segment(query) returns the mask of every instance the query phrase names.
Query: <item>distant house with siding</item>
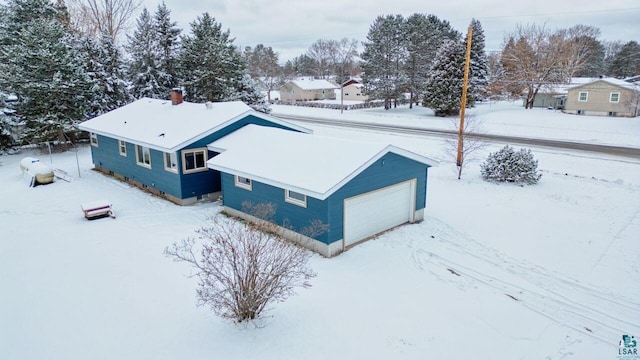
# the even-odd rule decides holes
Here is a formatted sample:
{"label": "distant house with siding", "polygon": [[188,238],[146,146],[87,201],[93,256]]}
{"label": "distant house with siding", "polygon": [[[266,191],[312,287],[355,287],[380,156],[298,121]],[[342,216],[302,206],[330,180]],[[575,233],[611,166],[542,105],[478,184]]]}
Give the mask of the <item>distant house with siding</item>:
{"label": "distant house with siding", "polygon": [[346,82],[342,85],[343,95],[344,93],[343,99],[353,101],[368,101],[368,96],[364,94],[363,89],[363,84],[355,80],[351,79]]}
{"label": "distant house with siding", "polygon": [[[570,79],[570,83],[560,84],[543,85],[534,98],[532,107],[542,108],[563,109],[565,104],[569,88],[583,84],[592,81],[592,78],[576,77]],[[525,104],[527,99],[523,99],[523,107]]]}
{"label": "distant house with siding", "polygon": [[326,100],[332,100],[336,99],[335,90],[338,87],[334,84],[326,80],[309,78],[301,78],[289,81],[280,87],[280,99],[284,101],[303,101]]}
{"label": "distant house with siding", "polygon": [[[208,160],[208,167],[222,173],[222,200],[226,213],[253,221],[260,221],[247,210],[247,204],[270,203],[276,210],[272,222],[278,225],[282,235],[316,251],[325,256],[333,256],[370,237],[399,225],[423,220],[424,215],[428,169],[437,165],[437,161],[391,145],[359,142],[343,139],[332,138],[253,125],[248,125],[208,145],[209,151],[220,154]],[[305,236],[304,228],[310,226],[316,220],[328,226],[326,231],[312,237]],[[251,149],[245,144],[252,144]]]}
{"label": "distant house with siding", "polygon": [[180,205],[191,204],[202,198],[215,197],[220,192],[221,184],[220,173],[209,169],[205,162],[217,154],[207,149],[207,145],[220,138],[249,124],[276,127],[292,131],[310,132],[310,130],[256,111],[240,101],[202,104],[183,102],[181,93],[173,92],[171,101],[146,98],[141,99],[82,123],[79,128],[90,133],[92,159],[95,169],[137,186]]}
{"label": "distant house with siding", "polygon": [[640,104],[640,92],[637,85],[621,80],[613,78],[595,78],[583,84],[571,87],[568,90],[566,103],[563,111],[571,114],[628,117],[634,117],[638,115]]}

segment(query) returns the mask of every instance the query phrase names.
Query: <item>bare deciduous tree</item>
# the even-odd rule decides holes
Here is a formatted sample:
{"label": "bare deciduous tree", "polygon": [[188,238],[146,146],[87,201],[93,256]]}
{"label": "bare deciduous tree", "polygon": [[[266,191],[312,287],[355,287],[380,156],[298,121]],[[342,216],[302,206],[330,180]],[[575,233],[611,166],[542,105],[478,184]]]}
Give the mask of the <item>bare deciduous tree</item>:
{"label": "bare deciduous tree", "polygon": [[526,90],[525,108],[532,108],[538,91],[542,88],[570,82],[571,78],[594,62],[594,52],[599,44],[596,38],[600,35],[599,29],[591,26],[578,25],[568,29],[562,29],[552,32],[543,26],[532,25],[525,26],[519,25],[514,32],[507,37],[503,47],[501,61],[507,79],[522,90]]}
{"label": "bare deciduous tree", "polygon": [[[457,165],[457,178],[460,179],[465,165],[470,161],[475,160],[474,155],[477,151],[485,147],[488,144],[482,139],[482,135],[486,133],[481,118],[471,114],[465,117],[464,128],[462,134],[462,160],[459,167]],[[452,158],[455,163],[457,161],[458,138],[459,128],[460,128],[458,119],[452,119],[452,125],[455,130],[455,136],[447,139],[447,143],[448,153],[452,154]]]}
{"label": "bare deciduous tree", "polygon": [[560,62],[558,56],[558,47],[551,41],[551,33],[543,26],[531,25],[527,26],[518,26],[514,33],[510,35],[502,53],[502,59],[506,77],[527,91],[525,104],[525,108],[532,108],[535,97],[540,89],[547,84],[562,82],[562,74]]}
{"label": "bare deciduous tree", "polygon": [[569,82],[572,77],[577,73],[586,68],[588,65],[594,50],[594,43],[598,43],[596,39],[600,36],[600,30],[592,26],[578,25],[571,28],[558,30],[551,37],[550,42],[556,46],[558,50],[558,60],[560,64],[562,73],[562,78]]}
{"label": "bare deciduous tree", "polygon": [[105,32],[112,36],[116,40],[120,32],[126,30],[129,25],[129,20],[134,16],[136,11],[142,4],[142,0],[71,0],[70,10],[72,21],[75,27],[87,34],[97,35]]}
{"label": "bare deciduous tree", "polygon": [[[212,227],[199,228],[197,239],[189,238],[173,244],[165,249],[165,254],[176,261],[184,261],[192,265],[199,280],[197,296],[199,306],[208,305],[215,313],[224,318],[239,322],[254,320],[272,303],[283,301],[295,293],[296,288],[307,288],[311,286],[309,281],[316,274],[307,266],[311,253],[301,247],[279,238],[274,231],[270,231],[268,222],[254,225],[228,218],[218,217]],[[271,216],[275,209],[265,204],[255,207],[256,215]]]}
{"label": "bare deciduous tree", "polygon": [[310,58],[314,60],[316,71],[316,76],[324,79],[328,77],[335,64],[335,62],[338,44],[335,40],[329,40],[319,39],[311,45],[306,54]]}

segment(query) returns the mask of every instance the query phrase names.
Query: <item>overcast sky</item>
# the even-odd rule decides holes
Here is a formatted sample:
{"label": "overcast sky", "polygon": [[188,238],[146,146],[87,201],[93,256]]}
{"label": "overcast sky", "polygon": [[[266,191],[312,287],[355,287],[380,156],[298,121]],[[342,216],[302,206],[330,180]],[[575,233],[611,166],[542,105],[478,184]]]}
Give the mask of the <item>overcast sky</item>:
{"label": "overcast sky", "polygon": [[[282,63],[306,52],[310,45],[318,39],[338,39],[345,37],[364,41],[370,26],[378,15],[400,14],[406,17],[415,13],[433,14],[442,20],[448,20],[457,31],[465,33],[472,18],[479,19],[484,30],[487,52],[499,50],[506,34],[512,32],[518,24],[530,24],[543,25],[552,30],[571,27],[578,24],[595,26],[601,30],[601,40],[640,41],[640,0],[434,0],[429,1],[407,0],[314,0],[164,0],[171,13],[171,17],[183,30],[183,34],[190,34],[190,23],[206,11],[221,24],[224,30],[229,29],[235,45],[242,47],[263,44],[271,47],[277,52]],[[162,0],[144,0],[143,4],[152,14]]]}

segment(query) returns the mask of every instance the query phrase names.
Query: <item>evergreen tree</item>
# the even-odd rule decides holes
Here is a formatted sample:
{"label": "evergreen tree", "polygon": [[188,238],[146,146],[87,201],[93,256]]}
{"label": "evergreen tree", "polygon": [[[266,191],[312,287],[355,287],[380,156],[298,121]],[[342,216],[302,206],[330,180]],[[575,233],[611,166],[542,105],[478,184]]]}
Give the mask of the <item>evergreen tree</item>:
{"label": "evergreen tree", "polygon": [[[478,20],[473,19],[470,26],[472,27],[470,62],[467,105],[471,107],[475,104],[475,100],[482,96],[488,83],[488,62],[485,50],[485,36],[481,24]],[[464,45],[467,41],[467,37],[465,37]]]}
{"label": "evergreen tree", "polygon": [[28,24],[16,35],[14,44],[5,47],[6,60],[0,67],[0,73],[3,78],[2,82],[7,84],[10,91],[18,94],[21,99],[16,108],[17,117],[26,124],[24,135],[25,141],[38,142],[52,140],[64,140],[69,136],[73,137],[77,131],[77,124],[86,118],[88,98],[90,97],[83,64],[80,55],[73,46],[72,38],[66,33],[67,29],[56,19],[39,19]]}
{"label": "evergreen tree", "polygon": [[385,109],[390,109],[401,95],[406,77],[402,70],[406,57],[406,49],[403,36],[404,18],[400,15],[388,15],[386,16],[378,16],[371,26],[367,35],[367,40],[364,44],[364,50],[361,56],[362,60],[362,68],[364,72],[363,81],[365,89],[371,98],[384,99]]}
{"label": "evergreen tree", "polygon": [[98,41],[91,38],[84,38],[82,44],[82,52],[84,56],[86,72],[91,91],[89,117],[94,117],[125,105],[133,100],[129,88],[129,84],[125,76],[125,72],[121,54],[119,50],[115,45],[113,39],[108,33],[104,32],[102,36]]}
{"label": "evergreen tree", "polygon": [[143,8],[142,12],[136,22],[136,28],[132,36],[128,36],[128,42],[126,47],[131,59],[128,68],[129,78],[132,84],[132,95],[137,99],[145,97],[154,98],[166,98],[169,94],[167,90],[164,94],[165,89],[162,89],[159,71],[160,52],[159,48],[158,34],[154,25],[153,20],[147,9]]}
{"label": "evergreen tree", "polygon": [[430,70],[430,75],[426,84],[423,105],[434,110],[437,116],[441,116],[454,115],[458,113],[460,108],[464,73],[465,49],[461,42],[448,40],[447,39],[438,52]]}
{"label": "evergreen tree", "polygon": [[178,85],[178,63],[179,37],[181,30],[177,27],[177,23],[172,21],[170,17],[171,11],[168,9],[163,1],[158,7],[154,15],[154,26],[156,35],[158,50],[158,57],[156,62],[158,78],[157,77],[158,88],[157,92],[161,94],[160,98],[168,99],[170,95],[170,91]]}
{"label": "evergreen tree", "polygon": [[459,39],[459,33],[452,28],[450,24],[446,21],[438,19],[436,15],[426,15],[417,13],[410,16],[405,23],[405,29],[407,57],[404,68],[405,75],[407,80],[406,88],[410,95],[410,107],[417,102],[419,97],[422,92],[431,66],[438,50],[446,39],[453,40]]}
{"label": "evergreen tree", "polygon": [[609,68],[609,75],[619,78],[624,78],[640,74],[640,45],[635,41],[629,41],[621,47],[614,57]]}
{"label": "evergreen tree", "polygon": [[276,86],[281,83],[282,75],[282,69],[278,64],[278,54],[270,47],[266,47],[262,44],[258,44],[253,50],[249,47],[245,48],[244,55],[247,66],[247,70],[250,75],[267,93],[268,100],[270,103],[270,92],[276,89]]}
{"label": "evergreen tree", "polygon": [[[317,66],[315,60],[311,58],[308,55],[304,54],[297,57],[290,61],[287,62],[291,64],[290,70],[287,71],[287,75],[290,75],[291,77],[304,76],[309,76],[313,74]],[[285,69],[289,69],[289,66],[285,65]]]}
{"label": "evergreen tree", "polygon": [[225,100],[233,101],[236,100],[242,101],[258,112],[270,113],[270,103],[265,100],[265,97],[259,89],[257,83],[253,80],[249,74],[244,74],[238,88],[235,93]]}
{"label": "evergreen tree", "polygon": [[181,37],[182,45],[179,57],[181,79],[186,92],[185,97],[195,102],[214,101],[223,101],[233,97],[240,87],[245,67],[244,62],[240,54],[232,43],[229,30],[221,31],[221,24],[217,23],[207,12],[191,23],[191,35]]}
{"label": "evergreen tree", "polygon": [[5,101],[8,97],[8,95],[3,93],[0,90],[0,154],[6,149],[13,145],[14,142],[12,136],[12,125],[15,125],[15,121],[13,115],[14,112]]}
{"label": "evergreen tree", "polygon": [[[59,15],[58,9],[48,0],[5,0],[4,4],[0,4],[0,45],[11,45],[17,43],[19,34],[26,28],[29,27],[32,23],[40,20],[49,21],[66,15]],[[3,52],[0,52],[1,57]]]}

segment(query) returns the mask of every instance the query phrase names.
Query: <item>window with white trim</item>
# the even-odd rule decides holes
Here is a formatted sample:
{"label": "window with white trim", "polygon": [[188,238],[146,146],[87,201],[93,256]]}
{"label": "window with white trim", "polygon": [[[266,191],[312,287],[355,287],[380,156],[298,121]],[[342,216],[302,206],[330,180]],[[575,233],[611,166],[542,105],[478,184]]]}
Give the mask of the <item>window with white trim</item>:
{"label": "window with white trim", "polygon": [[242,188],[248,190],[252,191],[252,180],[248,178],[236,175],[234,181],[236,187]]}
{"label": "window with white trim", "polygon": [[177,156],[176,152],[173,152],[169,153],[165,152],[164,155],[164,164],[165,170],[175,173],[178,173],[178,165]]}
{"label": "window with white trim", "polygon": [[588,99],[588,92],[579,92],[578,99],[578,101],[582,102],[586,102]]}
{"label": "window with white trim", "polygon": [[187,174],[196,172],[205,171],[208,169],[206,164],[207,158],[207,148],[200,148],[198,149],[190,149],[182,151],[183,169],[183,173]]}
{"label": "window with white trim", "polygon": [[96,133],[91,132],[90,135],[90,142],[92,146],[98,147],[98,138]]}
{"label": "window with white trim", "polygon": [[611,92],[609,102],[614,103],[619,103],[620,97],[620,93],[618,92]]}
{"label": "window with white trim", "polygon": [[149,168],[151,168],[151,163],[150,148],[138,145],[137,145],[135,146],[136,154],[136,163],[141,166]]}
{"label": "window with white trim", "polygon": [[285,189],[285,201],[289,203],[304,207],[308,206],[307,205],[307,196],[301,193]]}
{"label": "window with white trim", "polygon": [[122,140],[118,140],[119,154],[126,157],[127,155],[126,142]]}

